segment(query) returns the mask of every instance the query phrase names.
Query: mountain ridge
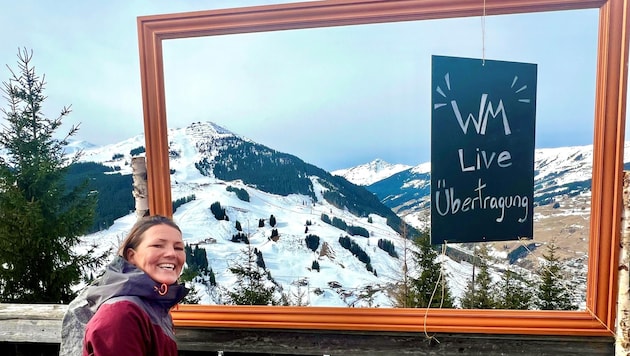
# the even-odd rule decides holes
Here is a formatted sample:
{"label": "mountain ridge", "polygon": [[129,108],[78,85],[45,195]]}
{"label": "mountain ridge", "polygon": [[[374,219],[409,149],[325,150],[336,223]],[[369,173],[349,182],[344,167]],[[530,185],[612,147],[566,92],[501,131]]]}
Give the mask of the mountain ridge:
{"label": "mountain ridge", "polygon": [[363,186],[369,185],[386,178],[392,175],[411,168],[412,166],[401,164],[393,164],[385,161],[379,158],[377,158],[367,163],[352,167],[331,172],[334,175],[342,176],[352,183]]}

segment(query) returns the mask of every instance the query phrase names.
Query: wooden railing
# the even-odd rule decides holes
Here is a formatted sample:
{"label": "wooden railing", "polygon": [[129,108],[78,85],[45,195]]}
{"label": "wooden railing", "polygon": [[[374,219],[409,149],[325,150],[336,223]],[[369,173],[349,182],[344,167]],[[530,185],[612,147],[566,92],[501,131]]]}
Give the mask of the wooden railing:
{"label": "wooden railing", "polygon": [[[325,331],[319,330],[221,329],[210,328],[175,328],[181,355],[216,355],[218,351],[225,351],[225,356],[231,353],[246,354],[319,355],[449,355],[453,354],[490,356],[499,355],[614,355],[614,339],[610,337],[582,337],[527,335],[456,334],[447,333],[427,335],[423,333]],[[60,341],[61,322],[67,305],[33,304],[0,304],[0,355],[56,355]]]}

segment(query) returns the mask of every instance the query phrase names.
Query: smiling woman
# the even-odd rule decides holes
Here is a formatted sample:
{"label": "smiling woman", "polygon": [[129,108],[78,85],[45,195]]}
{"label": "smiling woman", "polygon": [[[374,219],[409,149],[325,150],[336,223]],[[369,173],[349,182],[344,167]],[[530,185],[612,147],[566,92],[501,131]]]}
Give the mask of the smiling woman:
{"label": "smiling woman", "polygon": [[138,220],[119,249],[119,254],[108,266],[104,273],[85,289],[80,294],[70,305],[63,321],[62,330],[61,355],[98,355],[102,354],[145,355],[177,355],[177,347],[174,336],[172,322],[169,310],[186,296],[187,290],[176,282],[185,262],[184,245],[180,229],[171,219],[161,216],[149,216]]}
{"label": "smiling woman", "polygon": [[138,19],[149,186],[150,212],[171,216],[172,211],[162,49],[164,40],[191,37],[224,35],[241,33],[407,21],[504,14],[598,8],[600,13],[595,94],[594,143],[590,238],[586,310],[571,312],[549,311],[383,309],[356,308],[183,306],[172,314],[177,326],[204,327],[375,331],[408,331],[512,334],[613,336],[615,315],[616,271],[621,200],[621,178],[624,134],[628,41],[628,3],[621,0],[494,0],[480,1],[458,0],[452,1],[398,0],[382,1],[338,0],[142,17]]}

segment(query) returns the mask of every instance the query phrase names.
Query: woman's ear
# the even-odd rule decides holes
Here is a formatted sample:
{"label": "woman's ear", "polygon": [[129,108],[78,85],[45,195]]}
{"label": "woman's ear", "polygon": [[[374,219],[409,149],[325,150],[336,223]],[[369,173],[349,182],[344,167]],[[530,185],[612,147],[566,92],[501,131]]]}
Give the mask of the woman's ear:
{"label": "woman's ear", "polygon": [[134,261],[136,253],[134,249],[130,248],[128,248],[124,253],[123,258],[133,265],[136,265],[135,260]]}

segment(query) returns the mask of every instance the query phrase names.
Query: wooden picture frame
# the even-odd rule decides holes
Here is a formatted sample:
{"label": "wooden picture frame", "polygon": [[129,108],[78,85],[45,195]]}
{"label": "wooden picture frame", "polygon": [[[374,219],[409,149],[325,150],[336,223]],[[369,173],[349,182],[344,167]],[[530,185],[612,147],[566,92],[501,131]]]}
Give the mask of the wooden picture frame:
{"label": "wooden picture frame", "polygon": [[461,17],[596,8],[600,11],[594,122],[594,153],[586,311],[535,311],[385,308],[295,307],[189,305],[182,305],[172,312],[175,325],[181,327],[259,328],[276,329],[426,332],[502,334],[614,336],[620,226],[628,53],[628,3],[622,0],[379,0],[332,0],[138,17],[138,22],[142,96],[143,100],[150,212],[171,216],[172,210],[162,49],[162,41],[181,38],[267,31]]}

